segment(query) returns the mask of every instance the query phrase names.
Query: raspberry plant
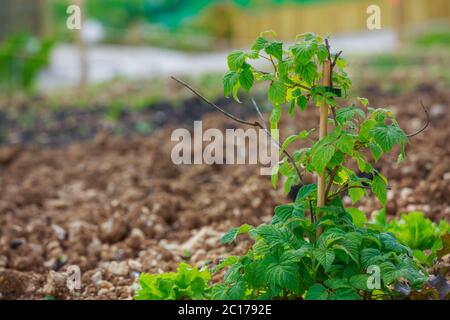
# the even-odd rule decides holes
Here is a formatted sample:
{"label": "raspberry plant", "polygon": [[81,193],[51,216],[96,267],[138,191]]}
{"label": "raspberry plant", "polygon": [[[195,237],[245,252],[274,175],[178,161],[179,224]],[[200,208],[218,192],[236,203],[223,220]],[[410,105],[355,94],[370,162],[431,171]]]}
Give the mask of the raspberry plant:
{"label": "raspberry plant", "polygon": [[[352,83],[345,69],[346,63],[339,53],[332,56],[327,40],[310,33],[299,35],[294,44],[286,48],[282,42],[268,38],[264,32],[255,42],[249,51],[232,51],[228,57],[229,70],[223,78],[225,96],[232,95],[237,101],[240,88],[248,92],[258,82],[268,82],[267,98],[273,105],[270,116],[270,129],[276,129],[283,113],[295,114],[313,106],[329,105],[328,125],[333,128],[321,139],[314,140],[311,131],[302,131],[287,138],[280,146],[281,161],[273,169],[272,182],[275,187],[279,183],[279,175],[284,177],[284,189],[287,194],[295,184],[301,185],[294,202],[277,206],[271,223],[256,227],[245,225],[231,229],[222,238],[223,243],[232,243],[239,234],[247,233],[255,242],[244,256],[229,256],[211,270],[215,273],[227,268],[222,282],[213,285],[204,291],[211,299],[368,299],[397,296],[395,288],[399,283],[420,289],[429,277],[413,257],[411,249],[399,242],[393,234],[386,232],[378,225],[367,221],[365,213],[354,207],[345,207],[341,198],[348,195],[354,205],[370,191],[374,193],[382,205],[386,205],[388,180],[373,166],[382,156],[393,151],[395,145],[400,147],[398,161],[404,160],[408,136],[399,126],[393,113],[387,109],[369,107],[368,99],[349,96]],[[323,205],[317,205],[318,189],[316,184],[304,184],[303,176],[309,174],[325,176],[326,186]],[[251,63],[257,59],[269,60],[273,72],[260,72]],[[321,72],[324,63],[329,65],[331,86],[320,86]],[[296,150],[291,154],[286,151],[298,140],[303,140],[308,146]],[[266,128],[262,123],[239,120],[239,122]],[[381,277],[377,283],[373,269],[378,269]],[[226,115],[231,116],[201,96],[200,97]],[[372,179],[358,176],[353,167]],[[177,80],[195,92],[189,85]]]}

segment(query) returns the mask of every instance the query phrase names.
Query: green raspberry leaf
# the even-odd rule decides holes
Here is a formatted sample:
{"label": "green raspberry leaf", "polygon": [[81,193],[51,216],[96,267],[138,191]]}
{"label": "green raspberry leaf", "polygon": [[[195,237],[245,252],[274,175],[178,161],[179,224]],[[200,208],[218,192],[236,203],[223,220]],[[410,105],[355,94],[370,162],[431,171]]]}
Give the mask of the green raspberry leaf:
{"label": "green raspberry leaf", "polygon": [[228,97],[233,93],[233,91],[237,84],[238,86],[239,77],[239,73],[235,71],[228,71],[223,77],[224,94],[227,98]]}
{"label": "green raspberry leaf", "polygon": [[408,142],[407,141],[407,137],[405,133],[398,126],[393,124],[389,125],[382,124],[370,129],[370,133],[374,138],[377,143],[382,149],[385,153],[390,151],[394,145]]}
{"label": "green raspberry leaf", "polygon": [[385,180],[378,174],[376,174],[373,179],[371,183],[371,188],[374,193],[379,200],[383,205],[386,205],[387,195],[387,185]]}
{"label": "green raspberry leaf", "polygon": [[228,55],[227,60],[229,69],[235,71],[242,67],[245,61],[246,57],[246,53],[242,51],[238,50],[234,51],[233,51]]}
{"label": "green raspberry leaf", "polygon": [[321,284],[313,284],[308,290],[305,297],[306,300],[325,300],[327,299],[329,295],[325,287]]}
{"label": "green raspberry leaf", "polygon": [[277,41],[274,41],[265,47],[265,52],[270,55],[274,57],[280,61],[282,60],[283,52],[282,43]]}
{"label": "green raspberry leaf", "polygon": [[239,78],[239,82],[242,88],[248,92],[251,88],[253,86],[254,80],[254,76],[252,70],[249,68],[251,67],[245,67],[240,73]]}
{"label": "green raspberry leaf", "polygon": [[315,170],[318,174],[322,174],[327,165],[333,156],[336,150],[334,146],[332,145],[325,145],[327,146],[320,147],[316,149],[312,156],[312,163],[315,169]]}
{"label": "green raspberry leaf", "polygon": [[286,100],[286,94],[287,90],[284,84],[280,81],[274,81],[270,86],[269,90],[268,91],[268,99],[276,106],[283,104]]}

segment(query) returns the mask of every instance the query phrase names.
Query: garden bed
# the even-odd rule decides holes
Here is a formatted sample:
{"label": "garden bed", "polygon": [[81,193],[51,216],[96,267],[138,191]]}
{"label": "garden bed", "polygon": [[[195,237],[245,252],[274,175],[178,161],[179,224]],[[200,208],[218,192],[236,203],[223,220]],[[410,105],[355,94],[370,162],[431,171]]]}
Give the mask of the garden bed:
{"label": "garden bed", "polygon": [[[15,132],[16,141],[6,138],[0,152],[0,298],[125,299],[133,297],[138,272],[156,272],[174,270],[179,262],[184,260],[195,265],[214,263],[219,256],[245,253],[251,241],[239,241],[237,245],[220,245],[220,237],[227,229],[246,223],[254,225],[270,221],[274,206],[288,201],[281,191],[273,191],[268,178],[260,175],[258,166],[229,166],[209,165],[175,166],[170,159],[172,130],[180,126],[191,128],[193,120],[202,118],[204,127],[226,128],[237,126],[195,100],[190,99],[176,108],[167,105],[127,114],[119,118],[116,127],[124,127],[125,136],[117,136],[101,115],[93,116],[88,111],[51,113],[47,116],[59,124],[51,130],[37,126],[25,130],[13,120],[0,116],[3,125]],[[399,123],[406,132],[416,131],[425,121],[419,103],[420,98],[430,108],[431,126],[421,134],[412,138],[406,150],[409,155],[401,166],[396,165],[394,157],[383,159],[379,164],[382,173],[389,177],[388,214],[392,215],[408,211],[422,211],[433,220],[450,219],[450,151],[448,144],[450,137],[449,91],[438,86],[422,85],[415,92],[399,95],[383,92],[376,86],[363,90],[373,106],[388,106],[396,113]],[[290,134],[289,130],[311,128],[318,124],[318,113],[312,107],[295,119],[283,118],[283,136]],[[79,265],[82,272],[82,288],[74,293],[67,291],[61,273],[71,264]],[[136,135],[136,122],[148,120],[152,129],[148,136]],[[254,114],[251,105],[230,105],[228,110],[235,112],[240,109],[240,117]],[[369,213],[380,208],[372,198],[361,204],[363,210]],[[81,122],[86,126],[85,135],[76,133]],[[47,136],[43,143],[35,138],[41,135]],[[27,146],[10,145],[10,142],[19,142]]]}

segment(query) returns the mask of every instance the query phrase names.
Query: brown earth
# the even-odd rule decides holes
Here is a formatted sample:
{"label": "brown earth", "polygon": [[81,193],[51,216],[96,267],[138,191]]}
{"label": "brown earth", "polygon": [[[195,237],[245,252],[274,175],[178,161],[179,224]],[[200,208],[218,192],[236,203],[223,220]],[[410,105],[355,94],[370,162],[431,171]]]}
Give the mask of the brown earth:
{"label": "brown earth", "polygon": [[[259,175],[259,167],[246,165],[190,165],[177,166],[171,163],[170,155],[173,144],[169,139],[173,128],[167,126],[157,130],[149,137],[133,136],[125,139],[100,132],[93,141],[85,143],[73,143],[63,148],[28,147],[10,146],[0,149],[0,298],[39,299],[48,296],[65,299],[126,299],[132,297],[136,278],[140,272],[157,272],[174,270],[178,262],[185,260],[196,265],[214,262],[222,255],[243,253],[250,244],[248,239],[240,238],[237,245],[220,245],[221,233],[232,227],[245,223],[256,225],[270,220],[275,205],[290,201],[281,193],[271,188],[269,178]],[[412,132],[421,127],[425,118],[420,108],[419,98],[429,107],[432,123],[424,133],[413,138],[407,148],[407,161],[398,165],[395,156],[382,160],[378,166],[390,181],[388,213],[393,214],[420,209],[433,219],[450,219],[450,130],[449,91],[435,86],[421,86],[416,92],[400,96],[383,93],[374,88],[366,88],[366,94],[374,107],[388,106],[398,114],[399,122],[406,132]],[[317,122],[317,110],[311,108],[296,119],[283,119],[284,136],[293,132],[297,125],[301,129],[314,127]],[[82,288],[71,293],[65,287],[65,271],[69,265],[79,265],[82,273]],[[205,114],[203,126],[223,129],[236,126],[219,114]],[[379,208],[374,199],[370,198],[360,205],[368,213]]]}

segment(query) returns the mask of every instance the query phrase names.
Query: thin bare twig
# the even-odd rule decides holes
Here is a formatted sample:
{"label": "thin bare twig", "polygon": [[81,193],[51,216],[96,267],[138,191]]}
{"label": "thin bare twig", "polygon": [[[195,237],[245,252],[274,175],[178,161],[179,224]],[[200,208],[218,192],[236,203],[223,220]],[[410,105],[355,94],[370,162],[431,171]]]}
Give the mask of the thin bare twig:
{"label": "thin bare twig", "polygon": [[430,118],[429,113],[427,109],[424,105],[422,101],[420,101],[420,103],[426,115],[427,119],[425,125],[420,129],[415,132],[405,135],[409,138],[413,137],[419,134],[425,130],[429,125],[431,121]]}
{"label": "thin bare twig", "polygon": [[267,130],[267,126],[266,121],[256,102],[254,98],[251,99],[251,100],[253,104],[254,108],[255,106],[256,111],[262,122],[263,127]]}
{"label": "thin bare twig", "polygon": [[328,195],[333,183],[335,175],[336,175],[338,169],[337,165],[330,174],[329,181],[329,183],[326,189],[325,194],[326,199]]}
{"label": "thin bare twig", "polygon": [[[263,128],[263,129],[269,137],[275,146],[281,151],[282,147],[279,141],[275,141],[272,136],[267,127],[267,125],[263,115],[255,100],[252,97],[252,102],[262,122]],[[293,158],[287,150],[283,150],[283,154],[288,157],[289,160],[292,165],[296,171],[297,175],[298,176],[301,183],[304,184],[300,169],[299,168],[295,162]]]}
{"label": "thin bare twig", "polygon": [[[366,189],[370,190],[372,188],[369,186],[360,185],[362,186],[355,186],[357,185],[351,186],[347,185],[347,186],[340,189],[340,190],[328,197],[328,200],[332,199],[337,196],[341,193],[349,190],[350,189],[357,188]],[[386,187],[387,190],[391,190],[393,188],[389,187]]]}
{"label": "thin bare twig", "polygon": [[328,38],[325,38],[325,44],[328,54],[328,60],[331,61],[331,54],[329,42]]}
{"label": "thin bare twig", "polygon": [[231,119],[239,123],[247,125],[259,127],[263,130],[263,126],[258,122],[257,121],[253,122],[248,121],[238,118],[224,110],[203,96],[187,83],[172,76],[171,78],[174,80],[187,88],[203,101],[213,107],[226,116]]}
{"label": "thin bare twig", "polygon": [[339,57],[343,52],[344,51],[339,51],[335,56],[333,61],[332,63],[332,67],[334,67],[336,65],[337,61],[337,60]]}
{"label": "thin bare twig", "polygon": [[[261,122],[255,121],[253,122],[240,119],[224,110],[212,102],[202,95],[196,90],[191,86],[185,82],[172,76],[171,78],[175,81],[189,89],[192,92],[198,97],[206,103],[216,109],[227,117],[239,123],[246,125],[257,127],[265,131],[272,141],[274,141],[273,137],[267,129],[264,119],[262,118],[264,124],[259,123]],[[301,173],[301,172],[292,156],[285,150],[283,152],[288,158],[291,163],[295,169],[301,183],[303,183],[303,179]],[[278,148],[281,149],[281,148],[278,142]],[[256,104],[255,102],[255,107],[258,109]],[[262,115],[260,111],[257,112]]]}

